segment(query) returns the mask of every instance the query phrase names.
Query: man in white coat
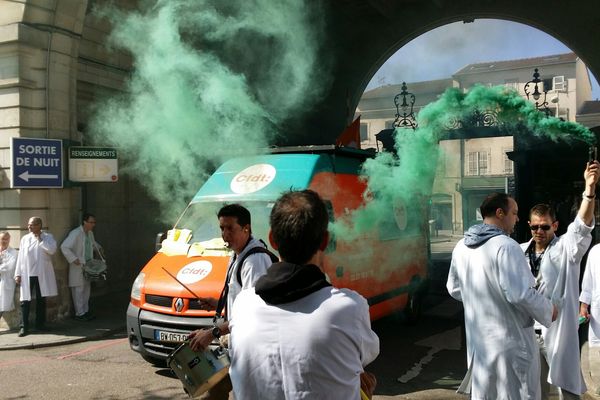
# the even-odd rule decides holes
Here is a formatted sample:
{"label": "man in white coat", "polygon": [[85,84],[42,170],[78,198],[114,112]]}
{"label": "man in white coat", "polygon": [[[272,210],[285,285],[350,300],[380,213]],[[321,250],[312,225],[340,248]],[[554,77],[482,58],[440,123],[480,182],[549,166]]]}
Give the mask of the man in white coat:
{"label": "man in white coat", "polygon": [[74,308],[75,319],[82,321],[88,321],[94,318],[89,311],[89,301],[91,289],[91,283],[83,277],[83,267],[85,263],[93,258],[94,251],[100,251],[99,246],[94,237],[93,230],[96,224],[96,219],[94,215],[87,213],[82,216],[82,224],[71,231],[61,245],[61,250],[69,264],[69,275],[68,284],[71,290]]}
{"label": "man in white coat", "polygon": [[[229,324],[233,316],[232,306],[237,295],[243,290],[254,286],[259,277],[265,274],[273,262],[266,251],[264,242],[252,236],[251,215],[248,209],[238,204],[229,204],[222,207],[217,215],[223,240],[233,252],[227,268],[226,281],[220,299],[208,298],[198,298],[201,308],[209,311],[216,310],[219,314],[226,303],[226,318],[222,321],[216,322],[212,329],[200,329],[192,332],[189,336],[191,349],[195,351],[205,350],[214,340],[230,333]],[[208,391],[207,400],[215,400],[228,399],[232,386],[228,375]]]}
{"label": "man in white coat", "polygon": [[255,288],[244,289],[237,297],[233,306],[234,318],[230,321],[232,362],[230,372],[235,398],[247,400],[280,399],[349,400],[360,399],[361,380],[365,393],[371,395],[375,384],[373,377],[364,373],[363,368],[377,357],[379,350],[379,338],[370,328],[369,306],[362,296],[352,290],[332,288],[321,268],[323,261],[323,252],[328,242],[328,213],[324,203],[315,191],[287,192],[275,202],[270,217],[269,243],[279,252],[282,262],[274,263],[257,282]]}
{"label": "man in white coat", "polygon": [[46,317],[46,305],[45,298],[58,295],[56,280],[51,258],[56,251],[57,247],[56,241],[51,234],[42,230],[42,220],[38,217],[31,217],[28,222],[29,233],[21,238],[19,253],[15,274],[16,283],[20,285],[21,318],[21,327],[18,336],[26,336],[29,332],[29,317],[31,298],[34,291],[36,299],[36,317],[35,328],[40,331],[47,330],[45,325]]}
{"label": "man in white coat", "polygon": [[14,308],[14,293],[16,285],[14,277],[18,253],[14,248],[10,247],[10,234],[5,231],[1,231],[0,234],[0,319],[4,312],[12,311]]}
{"label": "man in white coat", "polygon": [[514,199],[503,193],[493,193],[484,200],[480,208],[483,223],[471,227],[454,249],[447,284],[449,295],[463,303],[466,332],[468,372],[463,385],[470,379],[471,400],[490,400],[494,399],[513,400],[537,400],[540,394],[539,369],[539,356],[533,326],[535,318],[547,327],[556,316],[557,309],[535,289],[535,281],[529,270],[526,260],[517,242],[508,236],[513,230],[518,218],[518,206]]}
{"label": "man in white coat", "polygon": [[591,232],[594,228],[594,207],[595,189],[600,173],[600,164],[596,161],[587,164],[584,172],[585,186],[580,207],[574,221],[569,225],[566,233],[560,236],[555,235],[558,225],[554,209],[546,204],[538,204],[531,208],[529,215],[529,225],[533,239],[520,245],[528,259],[532,275],[536,278],[538,291],[559,308],[558,319],[547,329],[542,326],[536,325],[541,356],[541,374],[542,400],[548,400],[551,384],[558,387],[561,399],[580,399],[580,395],[586,392],[586,386],[581,372],[578,333],[580,263],[592,240]]}
{"label": "man in white coat", "polygon": [[582,286],[580,298],[580,316],[589,321],[588,334],[588,356],[590,360],[600,360],[600,244],[596,244],[589,252],[582,282]]}
{"label": "man in white coat", "polygon": [[597,355],[600,350],[600,244],[596,244],[590,251],[588,255],[586,266],[582,282],[581,294],[579,299],[580,303],[580,316],[589,321],[588,336],[588,342],[590,349],[594,348]]}

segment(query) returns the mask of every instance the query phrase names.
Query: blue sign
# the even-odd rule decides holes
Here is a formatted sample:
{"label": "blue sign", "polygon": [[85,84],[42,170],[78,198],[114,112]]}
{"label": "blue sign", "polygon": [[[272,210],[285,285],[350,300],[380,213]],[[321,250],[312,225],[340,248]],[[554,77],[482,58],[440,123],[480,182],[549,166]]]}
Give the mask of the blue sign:
{"label": "blue sign", "polygon": [[11,188],[63,188],[63,183],[62,164],[63,166],[62,140],[54,139],[41,139],[12,137],[11,150],[12,161],[11,165],[12,175],[12,179]]}

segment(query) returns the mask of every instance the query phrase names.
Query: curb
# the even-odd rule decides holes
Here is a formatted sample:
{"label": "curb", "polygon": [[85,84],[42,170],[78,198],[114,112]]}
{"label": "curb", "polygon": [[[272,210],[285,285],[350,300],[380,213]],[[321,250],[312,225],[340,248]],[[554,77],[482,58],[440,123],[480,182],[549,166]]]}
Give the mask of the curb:
{"label": "curb", "polygon": [[0,351],[27,349],[32,349],[50,347],[54,346],[74,344],[83,342],[97,340],[112,335],[121,331],[125,331],[126,329],[125,325],[100,331],[88,336],[82,336],[66,339],[63,336],[59,335],[54,339],[36,343],[16,344],[12,345],[0,346]]}
{"label": "curb", "polygon": [[72,344],[96,340],[118,333],[126,333],[126,325],[125,316],[127,307],[129,303],[129,291],[119,290],[100,294],[90,298],[90,309],[97,310],[96,317],[93,321],[81,322],[69,317],[54,321],[49,321],[50,332],[40,332],[33,329],[28,336],[21,338],[17,336],[18,328],[0,330],[0,351],[23,349],[31,349]]}

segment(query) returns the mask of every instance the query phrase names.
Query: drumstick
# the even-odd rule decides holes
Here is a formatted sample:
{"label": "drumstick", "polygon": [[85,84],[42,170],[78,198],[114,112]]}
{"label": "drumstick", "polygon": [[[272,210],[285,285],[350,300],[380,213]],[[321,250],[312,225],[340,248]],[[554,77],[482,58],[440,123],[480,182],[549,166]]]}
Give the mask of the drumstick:
{"label": "drumstick", "polygon": [[163,267],[161,267],[164,271],[181,285],[187,290],[197,299],[199,299],[199,295],[198,297],[189,287],[184,284],[173,275],[167,270]]}
{"label": "drumstick", "polygon": [[362,387],[360,390],[361,400],[369,400],[369,398],[362,389]]}

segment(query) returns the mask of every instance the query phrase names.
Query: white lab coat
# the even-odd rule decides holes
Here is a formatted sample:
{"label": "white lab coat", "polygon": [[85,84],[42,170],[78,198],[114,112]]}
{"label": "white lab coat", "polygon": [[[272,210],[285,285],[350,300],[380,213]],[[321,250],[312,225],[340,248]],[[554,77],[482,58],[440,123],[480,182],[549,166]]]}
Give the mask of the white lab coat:
{"label": "white lab coat", "polygon": [[58,295],[56,280],[51,258],[52,255],[56,252],[57,246],[56,242],[51,234],[46,232],[41,233],[42,242],[40,243],[31,232],[23,236],[20,242],[20,246],[15,275],[21,277],[20,292],[20,301],[31,301],[31,297],[29,281],[29,274],[32,267],[36,266],[39,270],[38,278],[42,297],[49,297]]}
{"label": "white lab coat", "polygon": [[[86,284],[83,274],[83,266],[86,262],[85,255],[85,236],[86,234],[81,225],[71,231],[62,243],[60,248],[62,252],[69,264],[69,272],[68,283],[69,287],[82,286]],[[98,243],[95,240],[93,232],[89,231],[87,234],[91,241],[92,245],[92,252],[100,247]],[[73,263],[79,259],[80,265]]]}
{"label": "white lab coat", "polygon": [[235,317],[230,323],[232,361],[230,372],[235,398],[249,400],[278,399],[294,400],[299,399],[322,400],[359,400],[360,374],[365,366],[375,359],[379,352],[379,340],[376,334],[371,330],[368,305],[365,299],[357,293],[347,289],[338,289],[328,286],[295,301],[277,305],[269,305],[251,289],[243,290],[237,297],[233,309]]}
{"label": "white lab coat", "polygon": [[13,310],[14,308],[14,294],[16,283],[14,277],[18,253],[15,249],[8,247],[0,256],[0,313]]}
{"label": "white lab coat", "polygon": [[[538,291],[559,308],[557,320],[553,322],[549,328],[541,327],[549,367],[548,382],[556,386],[576,394],[584,394],[587,389],[581,372],[578,333],[578,325],[579,305],[578,301],[579,291],[580,263],[592,240],[591,233],[594,225],[588,227],[579,216],[569,225],[566,234],[554,238],[542,257],[538,279],[539,284]],[[524,252],[530,243],[520,244]]]}
{"label": "white lab coat", "polygon": [[[272,265],[272,261],[268,255],[264,253],[256,253],[249,256],[244,260],[244,264],[241,271],[241,281],[242,285],[239,284],[237,278],[237,271],[240,266],[238,261],[242,259],[249,250],[255,247],[265,247],[261,241],[252,237],[249,243],[237,257],[231,257],[228,268],[228,273],[232,275],[229,280],[229,288],[226,307],[227,307],[227,319],[232,319],[233,303],[239,293],[244,289],[253,288],[257,280],[266,273],[268,268]],[[231,266],[232,262],[235,265]]]}
{"label": "white lab coat", "polygon": [[582,282],[582,289],[579,301],[583,302],[589,305],[590,316],[589,325],[588,342],[590,347],[600,347],[600,245],[595,245],[589,252]]}
{"label": "white lab coat", "polygon": [[546,325],[550,325],[552,314],[552,304],[534,289],[535,282],[522,251],[516,241],[504,235],[498,235],[478,247],[469,249],[461,239],[454,249],[447,284],[449,295],[463,303],[465,319],[468,366],[471,372],[471,399],[476,400],[538,399],[540,395],[540,372],[539,353],[533,328],[534,318]]}

